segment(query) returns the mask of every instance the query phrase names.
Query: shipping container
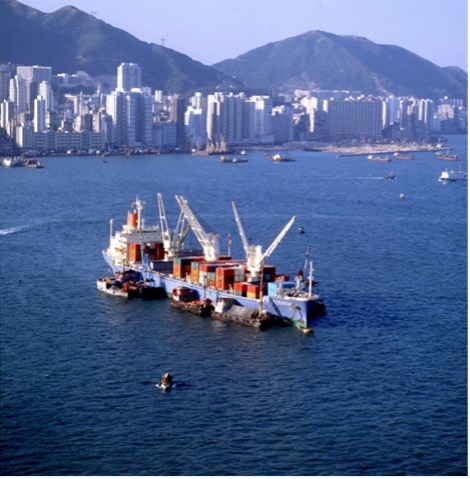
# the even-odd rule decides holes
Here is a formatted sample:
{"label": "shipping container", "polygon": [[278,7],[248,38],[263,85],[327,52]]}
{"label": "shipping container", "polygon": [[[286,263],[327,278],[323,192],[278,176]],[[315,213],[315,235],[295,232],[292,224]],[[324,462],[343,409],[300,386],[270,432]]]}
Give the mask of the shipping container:
{"label": "shipping container", "polygon": [[128,249],[128,259],[131,261],[142,261],[141,248],[140,244],[136,243],[130,243]]}
{"label": "shipping container", "polygon": [[295,282],[289,281],[279,282],[281,281],[275,281],[277,282],[272,282],[268,283],[268,296],[274,296],[278,294],[278,292],[279,288],[284,289],[291,289],[295,287]]}

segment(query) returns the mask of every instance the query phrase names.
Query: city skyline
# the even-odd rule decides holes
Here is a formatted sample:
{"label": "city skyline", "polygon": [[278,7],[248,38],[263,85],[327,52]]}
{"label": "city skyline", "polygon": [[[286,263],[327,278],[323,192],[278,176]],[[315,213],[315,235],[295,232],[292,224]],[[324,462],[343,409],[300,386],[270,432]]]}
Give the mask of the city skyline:
{"label": "city skyline", "polygon": [[120,0],[102,0],[98,3],[92,0],[22,0],[21,3],[48,13],[68,5],[72,5],[115,27],[126,31],[142,41],[164,45],[207,65],[238,56],[268,43],[279,41],[313,30],[322,30],[339,35],[352,35],[361,36],[379,44],[393,44],[404,48],[442,67],[457,66],[468,72],[468,20],[466,0],[352,0],[295,0],[291,2],[276,0],[270,1],[268,10],[264,0],[240,0],[235,5],[215,0],[202,0],[196,3],[189,0],[179,0],[171,3],[151,0],[141,0],[131,3]]}

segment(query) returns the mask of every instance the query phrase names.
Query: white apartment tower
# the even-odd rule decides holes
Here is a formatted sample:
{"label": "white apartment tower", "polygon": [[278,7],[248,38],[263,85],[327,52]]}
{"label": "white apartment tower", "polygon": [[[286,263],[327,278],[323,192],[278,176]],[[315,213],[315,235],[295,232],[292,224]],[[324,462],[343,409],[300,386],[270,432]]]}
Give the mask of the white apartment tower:
{"label": "white apartment tower", "polygon": [[13,102],[15,106],[15,110],[17,114],[23,112],[27,111],[27,104],[26,85],[25,80],[17,75],[12,80],[11,78],[9,88],[9,99]]}
{"label": "white apartment tower", "polygon": [[138,64],[134,63],[122,63],[117,70],[117,89],[121,91],[127,92],[135,88],[142,88],[142,73],[141,68]]}
{"label": "white apartment tower", "polygon": [[38,96],[34,101],[34,114],[33,125],[35,133],[42,133],[46,131],[46,101],[42,97]]}
{"label": "white apartment tower", "polygon": [[39,83],[39,88],[38,95],[42,97],[46,102],[46,108],[49,112],[50,111],[54,109],[53,95],[52,90],[51,83],[47,81],[43,81]]}

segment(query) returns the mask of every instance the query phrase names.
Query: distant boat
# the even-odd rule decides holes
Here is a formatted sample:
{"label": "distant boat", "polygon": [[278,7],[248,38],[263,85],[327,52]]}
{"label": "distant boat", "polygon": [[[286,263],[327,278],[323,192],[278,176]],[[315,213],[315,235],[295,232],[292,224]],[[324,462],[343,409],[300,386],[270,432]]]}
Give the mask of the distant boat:
{"label": "distant boat", "polygon": [[440,153],[436,153],[437,160],[438,159],[443,160],[454,161],[458,160],[458,155],[456,155],[450,154],[450,149],[448,149],[446,154]]}
{"label": "distant boat", "polygon": [[391,173],[385,174],[383,177],[383,179],[395,179],[396,176],[395,176],[392,171]]}
{"label": "distant boat", "polygon": [[416,157],[412,154],[409,154],[400,152],[396,152],[392,155],[397,159],[406,160],[412,160]]}
{"label": "distant boat", "polygon": [[440,177],[439,176],[439,181],[452,181],[463,180],[467,180],[467,172],[461,171],[462,170],[457,171],[451,170],[450,171],[446,169],[446,170],[442,171]]}
{"label": "distant boat", "polygon": [[387,156],[368,155],[367,158],[368,161],[379,162],[385,163],[386,162],[391,162],[391,158]]}
{"label": "distant boat", "polygon": [[244,163],[248,162],[248,159],[246,158],[241,158],[229,157],[225,155],[221,155],[220,157],[220,161],[223,163]]}
{"label": "distant boat", "polygon": [[24,166],[28,168],[44,168],[44,167],[41,162],[40,162],[34,158],[30,159],[28,159],[24,161]]}
{"label": "distant boat", "polygon": [[272,160],[275,162],[290,162],[295,161],[289,154],[285,155],[282,155],[278,153],[272,156]]}
{"label": "distant boat", "polygon": [[18,157],[7,157],[3,159],[2,165],[5,167],[20,167],[24,166],[24,162],[22,158]]}

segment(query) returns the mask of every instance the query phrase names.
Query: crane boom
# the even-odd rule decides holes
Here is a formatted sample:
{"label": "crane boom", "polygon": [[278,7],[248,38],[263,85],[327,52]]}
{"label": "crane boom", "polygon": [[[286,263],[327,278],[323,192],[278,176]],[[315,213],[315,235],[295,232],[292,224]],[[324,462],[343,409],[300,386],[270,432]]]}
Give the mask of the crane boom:
{"label": "crane boom", "polygon": [[188,231],[185,232],[185,224],[183,212],[181,210],[175,231],[171,231],[168,225],[163,200],[161,193],[158,193],[157,197],[160,221],[160,228],[161,228],[163,244],[165,252],[165,259],[173,258],[181,247],[185,237]]}
{"label": "crane boom", "polygon": [[296,218],[297,217],[293,216],[286,225],[273,242],[270,246],[262,256],[260,260],[260,264],[265,259],[271,255],[275,249],[279,244],[287,233],[296,219]]}
{"label": "crane boom", "polygon": [[292,217],[273,242],[263,254],[262,245],[249,245],[236,205],[233,201],[232,206],[235,218],[243,245],[246,254],[247,266],[249,273],[248,280],[254,282],[259,280],[261,276],[264,260],[270,256],[290,229],[296,218],[295,216]]}
{"label": "crane boom", "polygon": [[234,213],[235,218],[238,228],[239,232],[245,252],[246,252],[247,255],[249,251],[249,244],[242,224],[235,202],[232,202],[232,206]]}
{"label": "crane boom", "polygon": [[203,248],[206,260],[209,261],[214,261],[219,259],[219,247],[218,236],[212,233],[206,233],[206,232],[189,206],[187,200],[181,196],[175,195],[176,200],[196,237]]}
{"label": "crane boom", "polygon": [[163,200],[161,193],[158,193],[157,196],[158,206],[159,212],[160,224],[164,246],[166,251],[170,245],[171,241],[171,234],[168,225],[167,221],[164,207]]}

